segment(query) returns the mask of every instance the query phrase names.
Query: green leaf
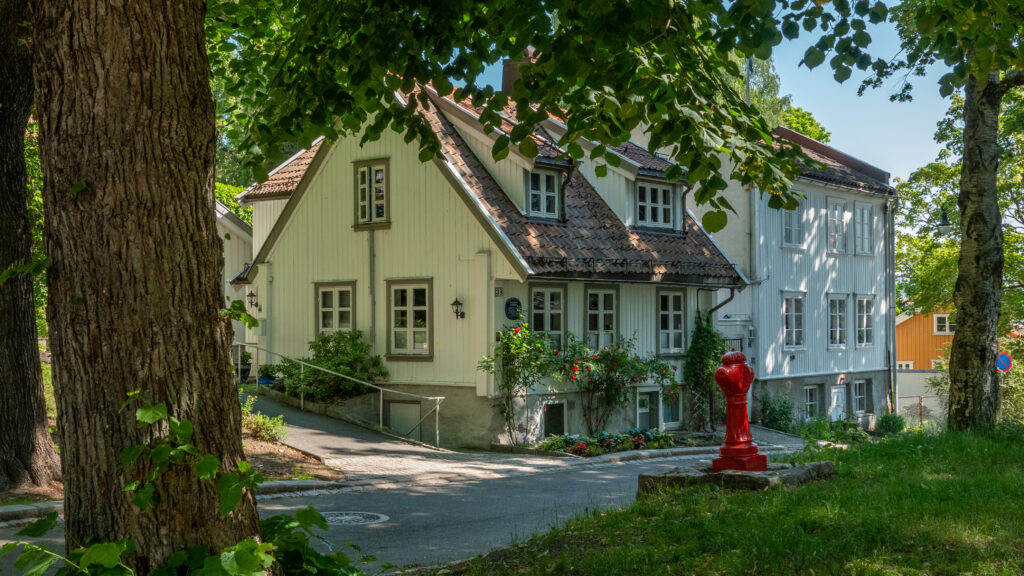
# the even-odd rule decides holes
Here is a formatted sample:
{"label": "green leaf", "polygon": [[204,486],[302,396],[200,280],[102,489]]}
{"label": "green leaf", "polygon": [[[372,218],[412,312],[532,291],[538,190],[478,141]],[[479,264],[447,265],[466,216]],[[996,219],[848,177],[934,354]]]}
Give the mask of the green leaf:
{"label": "green leaf", "polygon": [[573,159],[581,159],[584,155],[584,151],[580,144],[574,141],[569,143],[567,147],[567,151]]}
{"label": "green leaf", "polygon": [[78,194],[87,189],[87,183],[81,180],[78,180],[69,187],[69,193],[72,197],[76,197]]}
{"label": "green leaf", "polygon": [[527,137],[519,143],[519,152],[523,155],[529,158],[535,158],[539,152],[536,142],[531,137]]}
{"label": "green leaf", "polygon": [[790,20],[783,23],[782,32],[785,37],[786,38],[791,40],[797,38],[799,35],[799,25],[794,21]]}
{"label": "green leaf", "polygon": [[607,174],[607,164],[600,164],[595,167],[595,173],[597,177],[605,177]]}
{"label": "green leaf", "polygon": [[815,47],[811,47],[806,50],[804,57],[804,63],[810,68],[814,68],[824,62],[825,57],[825,53],[821,50]]}
{"label": "green leaf", "polygon": [[26,544],[14,564],[15,569],[21,571],[23,576],[41,576],[49,570],[57,561],[60,557],[48,553],[45,548],[31,544]]}
{"label": "green leaf", "polygon": [[194,426],[189,420],[179,421],[173,417],[169,419],[170,425],[170,433],[175,436],[176,436],[179,442],[187,442],[193,434]]}
{"label": "green leaf", "polygon": [[302,527],[307,527],[316,526],[326,531],[330,528],[323,516],[314,507],[310,506],[309,507],[297,510],[295,513],[295,517]]}
{"label": "green leaf", "polygon": [[18,544],[17,542],[9,542],[0,547],[0,558],[2,558],[17,548]]}
{"label": "green leaf", "polygon": [[121,560],[121,555],[123,548],[121,544],[110,542],[102,542],[88,547],[78,563],[84,570],[90,566],[98,564],[108,568],[112,568],[118,565]]}
{"label": "green leaf", "polygon": [[141,484],[141,482],[137,480],[133,480],[126,483],[123,488],[123,491],[136,491]]}
{"label": "green leaf", "polygon": [[140,489],[136,491],[132,499],[132,504],[142,510],[145,510],[153,505],[155,487],[151,484],[147,484]]}
{"label": "green leaf", "polygon": [[165,403],[159,403],[155,405],[143,406],[137,409],[136,414],[136,418],[139,423],[139,426],[147,425],[151,425],[167,417],[167,409]]}
{"label": "green leaf", "polygon": [[243,489],[241,485],[237,484],[232,484],[222,491],[220,491],[220,497],[219,512],[221,516],[226,517],[237,507],[241,500],[243,493]]}
{"label": "green leaf", "polygon": [[120,454],[120,459],[122,466],[126,468],[132,465],[146,450],[146,446],[136,445],[134,446],[130,446],[124,449]]}
{"label": "green leaf", "polygon": [[492,155],[495,161],[499,161],[507,157],[509,153],[509,137],[503,134],[498,136],[492,148]]}
{"label": "green leaf", "polygon": [[44,535],[55,527],[57,523],[58,516],[58,512],[49,512],[44,518],[34,521],[17,533],[18,536],[23,536],[31,538],[37,538]]}
{"label": "green leaf", "polygon": [[847,66],[841,66],[835,69],[834,76],[835,80],[841,83],[848,79],[851,75],[852,69]]}
{"label": "green leaf", "polygon": [[726,212],[722,210],[714,210],[706,213],[702,218],[702,224],[705,230],[710,233],[721,231],[726,225],[728,221],[728,217]]}
{"label": "green leaf", "polygon": [[207,453],[200,458],[196,466],[196,473],[199,478],[210,479],[215,477],[219,467],[220,463],[219,459],[217,457]]}

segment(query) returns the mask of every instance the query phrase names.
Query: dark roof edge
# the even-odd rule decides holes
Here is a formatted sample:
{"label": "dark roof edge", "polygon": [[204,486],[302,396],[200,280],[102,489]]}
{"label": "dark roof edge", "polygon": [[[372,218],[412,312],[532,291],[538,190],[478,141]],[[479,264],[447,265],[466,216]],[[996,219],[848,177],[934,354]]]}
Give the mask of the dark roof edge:
{"label": "dark roof edge", "polygon": [[890,173],[875,166],[847,154],[798,132],[779,125],[775,131],[780,137],[807,148],[864,173],[887,184],[890,182]]}

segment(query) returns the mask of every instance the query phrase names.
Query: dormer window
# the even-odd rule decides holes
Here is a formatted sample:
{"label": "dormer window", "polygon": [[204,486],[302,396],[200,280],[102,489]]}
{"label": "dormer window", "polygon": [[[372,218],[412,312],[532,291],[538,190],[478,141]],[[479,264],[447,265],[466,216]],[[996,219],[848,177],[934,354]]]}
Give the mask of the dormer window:
{"label": "dormer window", "polygon": [[535,170],[529,174],[528,185],[528,197],[529,215],[535,217],[558,218],[560,213],[559,175],[554,171]]}
{"label": "dormer window", "polygon": [[647,183],[642,183],[637,185],[637,224],[641,226],[648,226],[669,228],[673,226],[673,192],[670,186],[659,185]]}

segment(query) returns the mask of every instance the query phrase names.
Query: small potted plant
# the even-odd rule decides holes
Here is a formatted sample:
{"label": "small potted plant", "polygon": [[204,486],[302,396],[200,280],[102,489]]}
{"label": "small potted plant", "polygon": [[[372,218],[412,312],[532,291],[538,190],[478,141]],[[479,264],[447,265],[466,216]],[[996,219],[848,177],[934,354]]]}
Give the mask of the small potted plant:
{"label": "small potted plant", "polygon": [[248,379],[251,371],[251,363],[252,355],[247,351],[242,351],[240,355],[240,362],[239,371],[241,380],[244,381]]}
{"label": "small potted plant", "polygon": [[270,386],[275,382],[278,369],[276,365],[270,364],[263,364],[258,370],[258,384],[261,386]]}

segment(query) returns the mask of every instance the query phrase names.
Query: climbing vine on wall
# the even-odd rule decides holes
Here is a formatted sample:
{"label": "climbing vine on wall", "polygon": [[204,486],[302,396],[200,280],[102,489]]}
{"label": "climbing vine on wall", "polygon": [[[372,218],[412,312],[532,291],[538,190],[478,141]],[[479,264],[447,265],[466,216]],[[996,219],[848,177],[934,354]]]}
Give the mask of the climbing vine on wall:
{"label": "climbing vine on wall", "polygon": [[691,400],[691,426],[697,430],[709,430],[712,426],[714,379],[714,374],[727,347],[723,336],[714,328],[709,314],[698,313],[683,366],[683,384],[689,393]]}

